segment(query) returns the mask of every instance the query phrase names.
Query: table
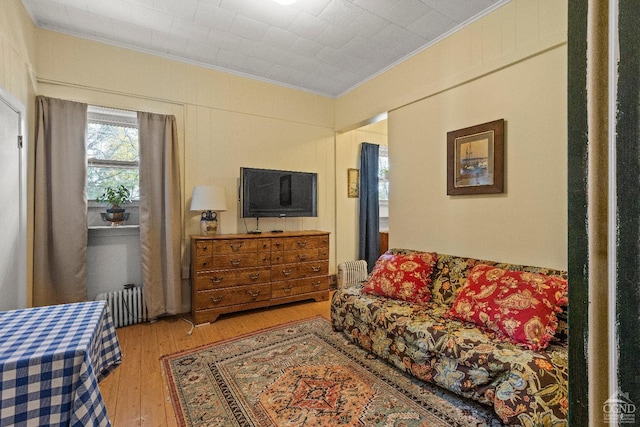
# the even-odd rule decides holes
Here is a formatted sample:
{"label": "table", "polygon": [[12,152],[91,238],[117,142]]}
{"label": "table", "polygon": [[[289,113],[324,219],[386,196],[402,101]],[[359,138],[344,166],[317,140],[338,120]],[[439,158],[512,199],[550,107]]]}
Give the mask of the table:
{"label": "table", "polygon": [[97,383],[120,364],[122,355],[111,315],[105,301],[95,301],[0,312],[0,426],[111,426],[105,406]]}

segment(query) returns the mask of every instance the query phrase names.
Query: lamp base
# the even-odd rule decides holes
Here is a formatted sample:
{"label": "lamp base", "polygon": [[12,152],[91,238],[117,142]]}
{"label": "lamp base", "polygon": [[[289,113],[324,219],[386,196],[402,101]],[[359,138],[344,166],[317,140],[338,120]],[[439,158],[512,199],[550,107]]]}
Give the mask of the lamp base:
{"label": "lamp base", "polygon": [[213,220],[201,219],[200,224],[200,231],[201,235],[216,235],[217,233],[217,228],[218,224],[217,219]]}

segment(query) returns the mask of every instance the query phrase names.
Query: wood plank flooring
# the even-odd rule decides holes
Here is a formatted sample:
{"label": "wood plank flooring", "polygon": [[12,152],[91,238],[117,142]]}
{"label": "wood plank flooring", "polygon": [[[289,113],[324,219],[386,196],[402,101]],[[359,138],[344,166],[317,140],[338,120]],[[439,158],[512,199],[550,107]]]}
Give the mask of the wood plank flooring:
{"label": "wood plank flooring", "polygon": [[211,324],[194,328],[192,335],[186,335],[192,327],[178,316],[165,318],[154,323],[144,323],[116,329],[123,354],[123,363],[99,384],[112,425],[116,427],[145,426],[161,427],[168,426],[178,426],[169,396],[167,383],[159,360],[161,356],[244,334],[264,328],[319,315],[329,318],[330,300],[321,302],[309,301],[221,316],[217,321]]}

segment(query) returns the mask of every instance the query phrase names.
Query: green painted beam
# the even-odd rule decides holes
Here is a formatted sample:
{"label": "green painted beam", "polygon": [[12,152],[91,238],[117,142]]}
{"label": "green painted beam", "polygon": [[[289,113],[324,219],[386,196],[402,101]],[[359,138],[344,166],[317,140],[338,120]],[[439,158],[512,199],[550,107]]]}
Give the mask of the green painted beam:
{"label": "green painted beam", "polygon": [[[638,20],[640,16],[640,2],[636,0],[620,0],[619,5],[619,31],[620,59],[619,63],[616,161],[617,199],[617,286],[616,295],[617,329],[619,341],[618,382],[620,392],[629,393],[629,398],[639,409],[640,407],[640,28]],[[640,425],[640,410],[634,412],[636,425]]]}
{"label": "green painted beam", "polygon": [[587,150],[588,146],[587,97],[586,89],[587,85],[587,15],[588,5],[586,0],[570,0],[568,4],[568,163],[568,260],[569,295],[568,321],[569,325],[569,426],[589,426],[588,377],[587,353],[588,345],[588,254],[587,201]]}

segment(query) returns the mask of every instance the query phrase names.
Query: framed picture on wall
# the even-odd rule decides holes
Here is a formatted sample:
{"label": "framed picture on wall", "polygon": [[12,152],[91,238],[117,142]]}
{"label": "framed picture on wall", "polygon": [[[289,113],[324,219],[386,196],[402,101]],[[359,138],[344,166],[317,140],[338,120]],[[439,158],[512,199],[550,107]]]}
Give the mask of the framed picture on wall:
{"label": "framed picture on wall", "polygon": [[348,171],[348,183],[347,181],[348,189],[347,187],[348,193],[348,198],[359,198],[359,169],[349,168]]}
{"label": "framed picture on wall", "polygon": [[504,192],[504,119],[494,121],[454,131],[447,132],[447,195],[453,195],[495,194]]}

